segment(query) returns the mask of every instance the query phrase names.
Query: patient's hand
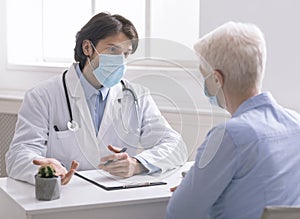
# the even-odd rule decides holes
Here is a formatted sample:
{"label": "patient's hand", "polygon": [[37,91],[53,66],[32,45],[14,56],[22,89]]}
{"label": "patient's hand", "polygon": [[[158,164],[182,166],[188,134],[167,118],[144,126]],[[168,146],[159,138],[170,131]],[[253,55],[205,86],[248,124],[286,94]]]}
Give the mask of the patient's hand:
{"label": "patient's hand", "polygon": [[172,187],[171,186],[170,191],[173,192],[177,189],[178,186],[174,186],[176,187]]}

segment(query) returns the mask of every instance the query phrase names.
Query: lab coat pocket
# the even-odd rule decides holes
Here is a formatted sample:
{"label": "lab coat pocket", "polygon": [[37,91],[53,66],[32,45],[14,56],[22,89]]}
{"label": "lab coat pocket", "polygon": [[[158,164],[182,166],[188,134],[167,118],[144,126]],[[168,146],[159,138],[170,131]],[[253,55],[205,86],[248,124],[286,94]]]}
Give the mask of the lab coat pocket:
{"label": "lab coat pocket", "polygon": [[57,131],[53,132],[51,138],[50,138],[48,154],[49,155],[46,156],[55,158],[61,162],[68,167],[71,163],[72,160],[77,160],[81,152],[78,141],[79,138],[80,140],[80,127],[78,130],[74,131],[67,130],[63,131]]}
{"label": "lab coat pocket", "polygon": [[72,136],[74,136],[72,135],[76,132],[73,131],[68,130],[64,131],[57,131],[55,132],[56,134],[57,139],[61,139],[68,138]]}

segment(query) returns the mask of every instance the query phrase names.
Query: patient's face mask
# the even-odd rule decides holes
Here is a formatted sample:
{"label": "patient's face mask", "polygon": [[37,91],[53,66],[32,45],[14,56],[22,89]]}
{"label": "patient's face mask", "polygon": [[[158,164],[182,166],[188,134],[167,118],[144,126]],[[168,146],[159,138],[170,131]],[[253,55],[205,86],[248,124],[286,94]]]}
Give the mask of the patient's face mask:
{"label": "patient's face mask", "polygon": [[203,84],[204,90],[204,94],[208,97],[210,104],[214,105],[215,106],[221,107],[218,101],[217,96],[216,96],[219,90],[219,87],[218,90],[215,95],[210,95],[207,89],[206,85],[206,81],[210,76],[211,78],[212,74],[210,74],[204,78],[204,86]]}
{"label": "patient's face mask", "polygon": [[99,54],[98,52],[92,43],[91,44],[97,53],[99,57],[99,66],[95,69],[88,58],[88,60],[93,69],[93,73],[97,79],[103,86],[108,88],[112,87],[120,82],[124,75],[126,70],[125,58],[123,54],[116,55],[106,54]]}

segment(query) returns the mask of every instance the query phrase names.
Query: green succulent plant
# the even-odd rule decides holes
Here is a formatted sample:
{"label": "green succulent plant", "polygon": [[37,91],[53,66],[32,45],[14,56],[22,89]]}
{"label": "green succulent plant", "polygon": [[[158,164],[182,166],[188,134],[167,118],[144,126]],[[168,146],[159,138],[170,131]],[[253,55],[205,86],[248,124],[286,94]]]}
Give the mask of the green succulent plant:
{"label": "green succulent plant", "polygon": [[52,166],[48,165],[43,165],[45,166],[41,166],[38,171],[38,176],[42,178],[49,178],[56,177],[55,174],[56,171],[55,170]]}

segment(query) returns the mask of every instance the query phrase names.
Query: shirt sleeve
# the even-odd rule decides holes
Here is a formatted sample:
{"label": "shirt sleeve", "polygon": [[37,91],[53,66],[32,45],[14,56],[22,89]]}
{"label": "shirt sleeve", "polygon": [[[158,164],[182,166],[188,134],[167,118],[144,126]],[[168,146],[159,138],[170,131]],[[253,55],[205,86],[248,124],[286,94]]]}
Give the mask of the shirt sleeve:
{"label": "shirt sleeve", "polygon": [[237,152],[236,147],[231,137],[226,130],[224,125],[220,125],[212,130],[207,136],[203,144],[198,149],[195,163],[176,190],[170,200],[167,209],[167,218],[172,219],[187,218],[199,218],[203,219],[206,218],[215,202],[216,202],[230,182],[233,177],[236,170],[237,162]]}
{"label": "shirt sleeve", "polygon": [[161,171],[161,169],[153,165],[141,157],[139,156],[133,156],[148,170],[147,174],[151,174],[156,172]]}

